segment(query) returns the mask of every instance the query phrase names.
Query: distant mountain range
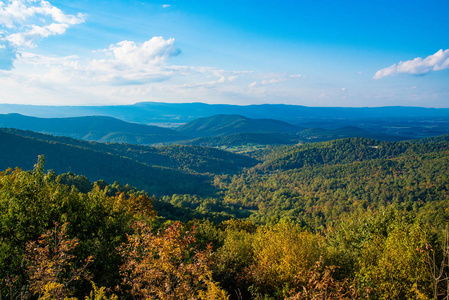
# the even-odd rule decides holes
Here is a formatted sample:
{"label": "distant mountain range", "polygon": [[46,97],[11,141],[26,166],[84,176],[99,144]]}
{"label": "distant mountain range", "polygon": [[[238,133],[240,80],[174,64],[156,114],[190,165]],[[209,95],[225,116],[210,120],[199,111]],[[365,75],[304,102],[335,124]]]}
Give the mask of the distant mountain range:
{"label": "distant mountain range", "polygon": [[[373,133],[410,138],[420,138],[445,134],[449,133],[449,108],[397,107],[368,107],[356,108],[334,107],[308,107],[296,105],[273,104],[253,105],[242,106],[234,105],[195,103],[170,103],[142,102],[131,105],[103,106],[44,106],[0,104],[0,114],[18,113],[29,116],[48,118],[58,118],[96,116],[106,116],[116,118],[128,122],[174,128],[198,119],[218,115],[238,115],[252,119],[270,119],[283,121],[295,126],[306,128],[338,129],[343,127],[352,126],[360,128]],[[147,144],[159,139],[146,135],[138,137],[124,133],[119,135],[113,134],[102,141],[122,141],[142,143]],[[173,137],[168,137],[169,142]]]}
{"label": "distant mountain range", "polygon": [[199,118],[222,114],[235,114],[257,119],[273,119],[285,121],[293,124],[313,122],[318,122],[324,120],[350,120],[373,119],[408,118],[449,118],[449,108],[397,107],[363,107],[359,108],[345,107],[309,107],[296,105],[274,104],[250,105],[244,106],[236,105],[193,103],[174,103],[142,102],[131,105],[103,106],[45,106],[0,104],[0,114],[17,113],[32,116],[52,118],[57,117],[102,116],[108,116],[131,122],[147,124],[168,122],[173,123],[185,123]]}
{"label": "distant mountain range", "polygon": [[104,143],[120,143],[140,145],[171,144],[198,145],[202,146],[227,148],[249,144],[254,145],[260,145],[293,144],[307,142],[316,142],[351,137],[362,137],[383,140],[402,140],[411,138],[406,136],[396,136],[383,133],[375,133],[352,126],[337,129],[307,128],[300,127],[282,121],[270,119],[253,119],[238,115],[219,115],[197,119],[172,129],[149,125],[130,123],[110,117],[98,116],[73,117],[65,118],[41,118],[25,116],[18,114],[0,115],[0,127],[27,130],[58,136],[64,136],[89,141],[94,141]]}

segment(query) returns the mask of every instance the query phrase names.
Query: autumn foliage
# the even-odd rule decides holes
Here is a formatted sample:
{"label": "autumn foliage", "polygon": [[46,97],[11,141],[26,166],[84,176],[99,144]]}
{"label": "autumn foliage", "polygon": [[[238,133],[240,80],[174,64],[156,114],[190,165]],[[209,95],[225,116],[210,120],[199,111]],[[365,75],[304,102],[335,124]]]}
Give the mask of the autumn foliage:
{"label": "autumn foliage", "polygon": [[152,228],[143,222],[138,222],[133,225],[134,234],[128,235],[127,242],[121,245],[118,249],[124,260],[123,264],[120,269],[123,277],[123,286],[128,288],[131,295],[136,299],[161,299],[165,300],[186,299],[227,299],[226,293],[212,280],[212,273],[209,267],[211,252],[210,248],[203,251],[195,251],[194,246],[195,238],[193,232],[183,232],[181,223],[177,222],[171,225],[155,234],[151,232]]}
{"label": "autumn foliage", "polygon": [[[443,233],[415,212],[394,205],[342,216],[338,222],[330,223],[320,231],[288,218],[274,219],[263,224],[257,224],[249,220],[229,220],[218,223],[206,220],[187,222],[171,221],[159,216],[153,206],[154,198],[130,188],[121,191],[118,185],[109,186],[103,182],[93,184],[90,191],[85,192],[58,182],[56,174],[43,170],[43,160],[40,160],[33,171],[9,170],[0,174],[0,299],[81,299],[88,300],[155,299],[167,300],[184,299],[291,299],[446,299],[449,280],[449,250],[448,233]],[[284,199],[288,195],[279,193]]]}

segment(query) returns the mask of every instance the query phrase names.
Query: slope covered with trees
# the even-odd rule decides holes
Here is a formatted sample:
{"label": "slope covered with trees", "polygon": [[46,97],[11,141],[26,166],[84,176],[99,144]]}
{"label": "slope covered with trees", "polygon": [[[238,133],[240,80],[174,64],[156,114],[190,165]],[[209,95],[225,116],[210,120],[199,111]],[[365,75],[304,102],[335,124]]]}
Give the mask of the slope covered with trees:
{"label": "slope covered with trees", "polygon": [[326,230],[318,231],[286,218],[265,225],[243,220],[228,220],[216,224],[203,220],[180,223],[160,218],[152,205],[155,199],[133,189],[111,193],[115,188],[99,181],[93,184],[89,191],[82,192],[61,182],[62,178],[53,172],[46,172],[41,157],[32,171],[10,170],[0,173],[0,292],[4,298],[39,299],[299,299],[438,299],[447,295],[449,268],[447,264],[449,232],[440,230],[438,222],[415,211],[395,205],[347,214],[335,223],[328,223]]}
{"label": "slope covered with trees", "polygon": [[238,133],[250,133],[273,132],[296,132],[303,129],[285,122],[271,119],[252,119],[237,115],[216,115],[210,117],[197,119],[181,126],[176,129],[179,132],[188,135],[196,137],[209,136],[226,135]]}
{"label": "slope covered with trees", "polygon": [[[188,146],[180,146],[176,145],[155,147],[134,145],[133,144],[111,143],[107,144],[94,142],[90,142],[64,137],[60,137],[28,131],[3,128],[0,132],[28,138],[32,140],[44,142],[49,146],[57,144],[62,144],[78,148],[85,149],[117,156],[128,158],[137,162],[157,167],[169,168],[192,173],[209,173],[213,174],[230,173],[235,173],[245,167],[249,167],[255,165],[257,161],[249,157],[215,149],[202,147]],[[27,151],[25,147],[24,151]]]}
{"label": "slope covered with trees", "polygon": [[0,148],[0,167],[5,169],[11,166],[26,169],[32,169],[38,155],[44,154],[48,161],[47,167],[58,173],[72,172],[85,175],[92,181],[103,179],[110,183],[117,181],[124,185],[129,184],[145,190],[151,194],[163,195],[175,191],[179,193],[207,193],[211,191],[210,185],[207,177],[190,174],[173,169],[152,166],[124,157],[100,151],[59,143],[51,143],[7,133],[0,132],[1,143]]}
{"label": "slope covered with trees", "polygon": [[[325,227],[329,222],[337,220],[346,213],[375,209],[395,204],[417,212],[428,211],[430,207],[439,206],[439,210],[449,204],[448,199],[449,182],[448,178],[449,144],[445,142],[429,142],[425,143],[405,142],[380,142],[363,139],[347,139],[329,142],[282,148],[271,154],[271,158],[251,169],[236,176],[221,176],[216,178],[215,183],[222,191],[223,203],[242,206],[254,210],[253,218],[266,222],[273,218],[278,219],[286,216],[312,228]],[[448,216],[442,210],[440,215],[434,217],[442,224],[447,221]]]}
{"label": "slope covered with trees", "polygon": [[0,127],[14,128],[24,130],[29,130],[59,136],[65,136],[83,140],[103,142],[115,142],[130,143],[147,145],[163,142],[185,139],[186,137],[171,129],[134,123],[130,123],[117,119],[111,117],[99,116],[75,117],[71,118],[43,118],[31,117],[18,114],[7,114],[5,115],[0,115]]}
{"label": "slope covered with trees", "polygon": [[[16,161],[23,161],[26,171],[8,169],[0,174],[0,296],[9,299],[267,299],[444,299],[449,288],[449,234],[447,230],[449,219],[449,136],[404,142],[384,142],[362,138],[355,138],[292,146],[276,146],[253,152],[253,158],[209,148],[185,146],[152,147],[94,143],[9,129],[0,131],[0,158],[4,169],[17,166]],[[44,165],[42,157],[36,162],[37,154],[43,154],[48,162]],[[230,168],[221,169],[229,160]],[[65,164],[69,169],[57,169]]]}

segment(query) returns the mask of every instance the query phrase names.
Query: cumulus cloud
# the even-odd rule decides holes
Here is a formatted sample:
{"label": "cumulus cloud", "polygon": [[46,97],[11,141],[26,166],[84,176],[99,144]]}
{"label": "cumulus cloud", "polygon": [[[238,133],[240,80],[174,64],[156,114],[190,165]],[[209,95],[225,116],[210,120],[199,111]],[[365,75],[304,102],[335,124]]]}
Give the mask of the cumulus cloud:
{"label": "cumulus cloud", "polygon": [[144,83],[148,81],[157,80],[170,75],[171,71],[165,68],[165,63],[168,58],[178,55],[181,51],[174,46],[174,38],[166,39],[162,37],[154,37],[149,40],[141,44],[136,43],[132,41],[123,41],[111,46],[107,49],[100,51],[105,53],[107,58],[90,60],[87,70],[91,72],[93,76],[102,81],[116,81],[117,84],[126,83],[130,81],[136,83]]}
{"label": "cumulus cloud", "polygon": [[[139,85],[151,82],[159,82],[172,77],[176,72],[165,63],[170,57],[177,56],[180,52],[174,45],[174,39],[165,39],[161,37],[154,37],[143,43],[138,43],[131,41],[123,41],[112,45],[105,49],[98,50],[94,53],[100,56],[95,59],[83,58],[74,55],[61,57],[55,57],[40,55],[24,51],[18,53],[14,65],[16,70],[9,72],[21,77],[24,82],[33,82],[37,84],[48,84],[65,81],[75,84],[88,85]],[[0,68],[3,60],[1,55],[4,50],[0,49]],[[219,75],[218,83],[224,81],[223,75]],[[4,65],[9,62],[5,58]],[[32,73],[26,70],[33,70]],[[209,72],[216,72],[214,69]]]}
{"label": "cumulus cloud", "polygon": [[174,39],[165,39],[161,37],[154,37],[140,44],[133,41],[124,41],[111,45],[107,48],[93,51],[94,58],[87,58],[74,55],[70,56],[48,56],[36,54],[29,51],[19,51],[14,63],[14,68],[7,71],[0,72],[0,74],[24,85],[49,89],[56,86],[68,86],[86,89],[89,87],[93,90],[99,87],[117,87],[120,91],[129,90],[125,87],[131,87],[135,90],[148,92],[157,90],[153,86],[162,86],[167,81],[171,89],[213,89],[218,86],[230,86],[231,82],[238,85],[243,84],[251,75],[252,71],[231,71],[219,69],[213,67],[169,65],[169,59],[179,54],[180,50],[176,47]]}
{"label": "cumulus cloud", "polygon": [[[150,99],[163,101],[180,98],[194,100],[200,97],[211,99],[223,99],[237,95],[245,95],[249,97],[256,97],[268,95],[271,91],[265,91],[264,87],[273,86],[279,82],[294,79],[285,74],[260,74],[249,71],[231,71],[211,67],[170,65],[170,59],[181,52],[175,45],[175,40],[170,38],[154,37],[141,43],[129,40],[116,43],[102,49],[93,51],[91,57],[73,55],[69,56],[50,56],[33,53],[30,49],[19,49],[13,62],[14,68],[5,68],[12,63],[7,58],[4,62],[5,66],[0,72],[0,89],[8,92],[2,97],[19,101],[38,101],[32,99],[46,99],[47,103],[59,103],[62,96],[68,103],[80,104],[78,99],[92,99],[87,101],[115,101],[122,103],[126,101],[143,101]],[[259,87],[253,90],[248,90],[248,85],[255,80],[259,83]]]}
{"label": "cumulus cloud", "polygon": [[51,36],[64,34],[69,27],[84,22],[85,16],[81,14],[73,15],[66,14],[56,7],[52,5],[47,1],[33,0],[16,0],[0,1],[0,70],[7,70],[12,69],[14,60],[20,55],[20,52],[26,48],[31,48],[35,47],[38,40]]}
{"label": "cumulus cloud", "polygon": [[108,54],[112,54],[116,62],[130,66],[151,65],[163,63],[168,58],[179,54],[181,52],[174,45],[174,38],[165,39],[162,37],[154,37],[142,44],[138,44],[132,41],[123,41],[111,46],[107,50],[103,50]]}
{"label": "cumulus cloud", "polygon": [[438,52],[423,59],[424,58],[419,57],[412,60],[402,61],[389,67],[377,71],[373,78],[376,79],[380,79],[385,77],[404,73],[412,75],[423,75],[433,71],[438,71],[442,70],[449,69],[449,49],[445,50],[440,49]]}
{"label": "cumulus cloud", "polygon": [[64,34],[68,28],[74,25],[79,24],[84,22],[85,16],[81,14],[73,15],[66,14],[56,7],[52,5],[47,1],[25,0],[11,0],[7,2],[0,1],[0,25],[4,28],[0,37],[0,42],[6,42],[16,47],[34,47],[37,40],[43,38],[51,36]]}

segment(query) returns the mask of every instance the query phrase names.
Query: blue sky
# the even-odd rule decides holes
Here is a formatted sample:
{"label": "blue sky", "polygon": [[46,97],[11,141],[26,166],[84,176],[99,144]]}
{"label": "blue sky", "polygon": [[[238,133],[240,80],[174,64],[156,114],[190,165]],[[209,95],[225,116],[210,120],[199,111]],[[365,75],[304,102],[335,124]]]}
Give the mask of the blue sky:
{"label": "blue sky", "polygon": [[98,1],[76,0],[68,1],[0,0],[0,103],[67,105],[87,105],[130,104],[143,101],[224,103],[241,104],[283,103],[311,106],[388,106],[392,105],[438,107],[449,107],[449,26],[447,22],[449,4],[446,0],[410,1],[316,1],[311,0],[245,1],[223,0],[209,1]]}

